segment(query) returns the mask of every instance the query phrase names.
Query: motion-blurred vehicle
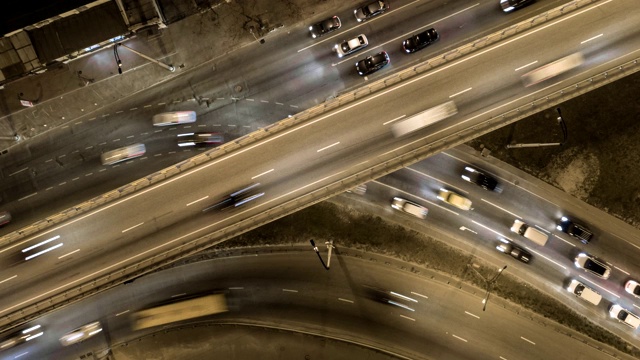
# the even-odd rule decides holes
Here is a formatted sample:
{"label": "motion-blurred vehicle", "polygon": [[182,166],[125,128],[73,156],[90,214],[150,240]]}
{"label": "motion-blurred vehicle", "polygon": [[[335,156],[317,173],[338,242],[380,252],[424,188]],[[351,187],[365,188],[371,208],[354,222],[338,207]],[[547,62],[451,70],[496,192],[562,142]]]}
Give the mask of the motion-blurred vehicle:
{"label": "motion-blurred vehicle", "polygon": [[625,284],[625,291],[630,294],[634,295],[636,297],[640,297],[640,284],[634,280],[628,280]]}
{"label": "motion-blurred vehicle", "polygon": [[341,27],[341,22],[338,16],[334,16],[324,20],[309,27],[309,30],[311,34],[312,38],[317,38],[336,30]]}
{"label": "motion-blurred vehicle", "polygon": [[223,293],[215,294],[189,296],[185,298],[175,298],[152,307],[134,312],[131,316],[133,330],[138,330],[192,319],[227,312],[228,308],[226,298]]}
{"label": "motion-blurred vehicle", "polygon": [[99,321],[97,321],[84,325],[64,335],[60,340],[60,341],[63,346],[68,346],[85,340],[93,336],[102,331],[101,325]]}
{"label": "motion-blurred vehicle", "polygon": [[366,193],[367,189],[367,185],[365,184],[361,184],[359,185],[346,191],[348,193],[353,193],[359,195],[363,195]]}
{"label": "motion-blurred vehicle", "polygon": [[375,16],[379,15],[383,13],[390,8],[389,1],[387,0],[378,0],[369,3],[366,5],[354,10],[354,14],[357,21],[360,22],[367,20]]}
{"label": "motion-blurred vehicle", "polygon": [[531,86],[571,70],[583,64],[584,60],[582,54],[578,52],[565,57],[540,67],[522,75],[522,80],[525,86],[526,87]]}
{"label": "motion-blurred vehicle", "polygon": [[514,244],[514,243],[506,239],[500,238],[501,243],[496,246],[497,250],[525,263],[529,263],[532,257],[530,253],[523,248]]}
{"label": "motion-blurred vehicle", "polygon": [[0,341],[0,351],[6,350],[13,347],[34,339],[44,334],[40,325],[35,325],[22,330],[16,332],[1,340]]}
{"label": "motion-blurred vehicle", "polygon": [[128,146],[112,150],[101,154],[101,161],[102,165],[111,165],[131,159],[142,156],[146,153],[146,148],[144,144],[133,144]]}
{"label": "motion-blurred vehicle", "polygon": [[574,263],[576,267],[580,268],[595,275],[604,279],[606,279],[610,276],[611,270],[609,266],[602,262],[598,260],[592,256],[585,253],[581,253],[576,256]]}
{"label": "motion-blurred vehicle", "polygon": [[505,13],[511,12],[531,4],[535,2],[535,0],[500,0],[500,4],[502,9]]}
{"label": "motion-blurred vehicle", "polygon": [[338,57],[342,57],[350,54],[360,50],[368,46],[368,42],[367,37],[363,34],[361,34],[356,37],[347,41],[344,41],[340,44],[336,44],[334,48],[338,55]]}
{"label": "motion-blurred vehicle", "polygon": [[363,285],[364,296],[374,301],[386,304],[391,305],[397,306],[410,311],[415,311],[414,309],[404,303],[405,302],[413,302],[417,303],[417,300],[408,297],[389,290],[385,290],[377,287],[367,285]]}
{"label": "motion-blurred vehicle", "polygon": [[589,302],[595,305],[599,304],[602,298],[602,296],[596,291],[588,287],[582,283],[577,280],[572,279],[567,289],[568,291],[572,293],[577,297]]}
{"label": "motion-blurred vehicle", "polygon": [[2,227],[6,225],[11,222],[12,218],[12,217],[9,211],[0,211],[0,227]]}
{"label": "motion-blurred vehicle", "polygon": [[403,49],[406,53],[412,53],[420,50],[426,47],[439,40],[439,34],[434,28],[430,28],[407,39],[403,41],[402,45]]}
{"label": "motion-blurred vehicle", "polygon": [[548,240],[548,235],[541,231],[527,224],[520,220],[516,219],[510,230],[524,237],[541,246],[544,246]]}
{"label": "motion-blurred vehicle", "polygon": [[177,111],[175,112],[170,112],[158,114],[154,115],[152,119],[153,126],[168,126],[181,124],[188,123],[192,123],[196,121],[196,115],[195,111]]}
{"label": "motion-blurred vehicle", "polygon": [[365,58],[361,60],[356,63],[356,69],[359,75],[363,76],[368,75],[377,71],[381,69],[390,63],[389,55],[384,51],[379,53]]}
{"label": "motion-blurred vehicle", "polygon": [[39,239],[37,243],[29,246],[21,250],[22,255],[25,261],[27,261],[47,253],[63,246],[63,242],[58,241],[61,237],[60,235],[56,235],[43,240]]}
{"label": "motion-blurred vehicle", "polygon": [[441,188],[438,193],[437,198],[449,204],[462,210],[470,210],[472,205],[471,200],[457,193],[447,189]]}
{"label": "motion-blurred vehicle", "polygon": [[222,134],[213,132],[197,132],[193,133],[185,133],[177,135],[178,146],[182,147],[197,146],[208,146],[219,145],[224,142],[224,138]]}
{"label": "motion-blurred vehicle", "polygon": [[428,213],[428,209],[416,203],[400,197],[394,197],[390,206],[395,209],[409,214],[422,219],[425,219]]}
{"label": "motion-blurred vehicle", "polygon": [[585,226],[574,222],[570,219],[564,216],[562,216],[559,222],[556,227],[558,230],[568,234],[585,244],[588,244],[593,236],[593,233]]}
{"label": "motion-blurred vehicle", "polygon": [[391,130],[395,137],[399,137],[430,126],[458,113],[454,101],[448,101],[444,103],[433,107],[391,125]]}
{"label": "motion-blurred vehicle", "polygon": [[625,309],[618,304],[614,304],[610,307],[609,312],[611,317],[616,319],[622,323],[636,330],[640,324],[640,318],[636,315]]}
{"label": "motion-blurred vehicle", "polygon": [[204,212],[215,209],[222,210],[230,208],[236,208],[246,204],[264,195],[264,192],[259,192],[260,183],[254,183],[229,195],[229,196],[218,202],[202,210]]}
{"label": "motion-blurred vehicle", "polygon": [[498,181],[494,177],[487,175],[483,172],[475,168],[470,166],[466,166],[463,171],[461,175],[462,179],[475,184],[487,190],[500,192],[501,190],[498,185]]}

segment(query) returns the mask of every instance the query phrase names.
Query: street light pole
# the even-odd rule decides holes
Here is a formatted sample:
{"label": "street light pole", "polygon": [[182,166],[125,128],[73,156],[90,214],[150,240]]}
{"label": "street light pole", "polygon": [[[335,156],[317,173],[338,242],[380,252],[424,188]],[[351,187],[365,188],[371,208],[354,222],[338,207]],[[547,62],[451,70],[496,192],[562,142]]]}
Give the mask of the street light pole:
{"label": "street light pole", "polygon": [[484,299],[482,300],[483,306],[483,311],[485,311],[487,305],[491,290],[493,289],[493,286],[499,277],[502,273],[507,267],[507,265],[505,265],[505,266],[498,270],[498,272],[491,280],[487,281],[485,280],[487,285],[486,288],[486,293]]}
{"label": "street light pole", "polygon": [[122,74],[121,66],[122,66],[117,49],[119,47],[123,47],[127,49],[135,54],[156,64],[162,67],[171,72],[175,72],[175,67],[172,65],[168,65],[161,62],[150,57],[131,48],[126,46],[121,43],[117,43],[114,48],[114,53],[118,66],[118,70],[119,74]]}
{"label": "street light pole", "polygon": [[326,265],[325,263],[321,256],[318,248],[315,244],[314,240],[312,239],[311,238],[310,242],[312,246],[314,251],[315,251],[323,266],[326,270],[329,270],[330,266],[331,253],[333,248],[334,248],[333,243],[333,241],[328,241],[324,243],[327,245],[328,251],[328,261]]}

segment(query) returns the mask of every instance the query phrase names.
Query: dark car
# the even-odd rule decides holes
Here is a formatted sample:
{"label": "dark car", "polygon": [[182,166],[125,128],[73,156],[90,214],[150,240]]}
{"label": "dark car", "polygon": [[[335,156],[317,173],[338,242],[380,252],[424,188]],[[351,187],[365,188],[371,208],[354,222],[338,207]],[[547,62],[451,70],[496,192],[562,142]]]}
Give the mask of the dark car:
{"label": "dark car", "polygon": [[501,192],[501,188],[499,186],[498,181],[494,178],[486,174],[479,170],[469,166],[466,166],[461,176],[464,180],[471,182],[487,190]]}
{"label": "dark car", "polygon": [[439,39],[439,34],[434,28],[430,28],[403,41],[402,46],[406,53],[412,53],[422,49],[426,47]]}
{"label": "dark car", "polygon": [[310,32],[312,37],[315,38],[319,37],[336,30],[341,27],[341,22],[338,16],[334,16],[324,20],[309,27]]}
{"label": "dark car", "polygon": [[528,5],[532,4],[536,0],[500,0],[500,4],[503,11],[506,12],[510,12],[519,9]]}
{"label": "dark car", "polygon": [[377,0],[355,10],[354,9],[354,14],[358,22],[364,21],[370,18],[383,13],[390,8],[389,1]]}
{"label": "dark car", "polygon": [[509,255],[516,259],[525,263],[529,263],[532,257],[530,253],[524,249],[516,245],[512,242],[508,240],[500,238],[501,243],[496,246],[496,249],[499,251]]}
{"label": "dark car", "polygon": [[390,63],[389,55],[383,51],[379,53],[371,56],[366,57],[365,59],[361,60],[356,63],[356,69],[359,75],[364,76],[375,72],[379,70]]}
{"label": "dark car", "polygon": [[35,325],[13,333],[7,337],[0,339],[0,351],[8,349],[34,339],[43,335],[43,332],[40,325]]}
{"label": "dark car", "polygon": [[182,147],[195,146],[204,146],[219,145],[224,142],[224,138],[222,134],[218,133],[200,132],[196,133],[186,133],[177,135],[178,146]]}
{"label": "dark car", "polygon": [[260,183],[254,183],[229,195],[229,196],[214,204],[202,210],[204,212],[215,209],[220,210],[235,208],[239,207],[264,195],[264,192],[259,192]]}
{"label": "dark car", "polygon": [[593,233],[585,226],[574,222],[567,217],[563,216],[560,220],[556,227],[560,231],[572,236],[580,241],[585,244],[588,244],[593,236]]}

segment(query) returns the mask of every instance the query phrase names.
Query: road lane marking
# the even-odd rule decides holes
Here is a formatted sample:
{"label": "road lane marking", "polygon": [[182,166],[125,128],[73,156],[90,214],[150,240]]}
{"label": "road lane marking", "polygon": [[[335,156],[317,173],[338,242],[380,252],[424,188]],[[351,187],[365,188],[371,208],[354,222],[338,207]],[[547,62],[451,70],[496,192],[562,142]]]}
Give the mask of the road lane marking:
{"label": "road lane marking", "polygon": [[183,296],[187,294],[188,293],[179,293],[181,294],[176,294],[171,296],[171,298],[173,298]]}
{"label": "road lane marking", "polygon": [[546,234],[550,234],[550,230],[549,232],[548,230],[541,227],[535,224],[534,225],[535,227],[542,231],[548,233]]}
{"label": "road lane marking", "polygon": [[245,288],[243,287],[230,287],[227,289],[232,290],[242,290]]}
{"label": "road lane marking", "polygon": [[534,61],[530,63],[524,65],[515,69],[516,72],[527,67],[532,65],[538,63],[538,60]]}
{"label": "road lane marking", "polygon": [[466,194],[470,192],[460,189],[457,187],[442,180],[436,178],[420,171],[412,168],[410,167],[406,167],[405,169],[415,172],[425,177],[427,177],[450,187],[456,189],[456,191]]}
{"label": "road lane marking", "polygon": [[576,247],[576,245],[575,245],[569,241],[555,234],[553,234],[554,237],[564,242],[569,245],[574,246],[572,247]]}
{"label": "road lane marking", "polygon": [[400,317],[410,320],[415,322],[416,321],[415,319],[404,315],[400,315]]}
{"label": "road lane marking", "polygon": [[316,151],[319,152],[320,152],[332,147],[337,145],[341,143],[339,142],[337,142],[335,143],[325,147],[318,150]]}
{"label": "road lane marking", "polygon": [[465,315],[466,314],[470,316],[474,317],[478,319],[480,319],[480,317],[467,311],[465,311]]}
{"label": "road lane marking", "polygon": [[13,279],[17,277],[17,275],[15,275],[13,276],[8,278],[1,281],[0,280],[0,284]]}
{"label": "road lane marking", "polygon": [[475,231],[465,227],[466,226],[462,226],[458,229],[462,231],[467,231],[472,232],[472,233],[477,235],[478,233]]}
{"label": "road lane marking", "polygon": [[264,175],[268,174],[269,173],[274,171],[273,167],[272,169],[269,170],[254,176],[251,178],[252,180]]}
{"label": "road lane marking", "polygon": [[57,258],[60,259],[61,259],[65,257],[73,254],[80,251],[80,249],[76,249],[76,250],[70,252],[66,254],[62,255],[59,257]]}
{"label": "road lane marking", "polygon": [[519,219],[522,219],[522,217],[501,207],[485,199],[481,198],[481,201],[483,201],[505,212]]}
{"label": "road lane marking", "polygon": [[200,201],[207,199],[210,196],[206,195],[208,196],[205,196],[201,198],[186,204],[186,206],[189,206]]}
{"label": "road lane marking", "polygon": [[420,294],[421,293],[411,292],[411,294],[422,297],[426,299],[428,299],[428,296]]}
{"label": "road lane marking", "polygon": [[135,228],[144,224],[144,222],[142,222],[138,224],[124,230],[122,230],[122,233],[124,233]]}
{"label": "road lane marking", "polygon": [[612,266],[616,269],[624,273],[629,276],[630,274],[630,273],[616,266]]}
{"label": "road lane marking", "polygon": [[354,301],[346,299],[340,298],[337,299],[344,302],[353,303],[354,303]]}
{"label": "road lane marking", "polygon": [[453,98],[454,97],[462,94],[471,90],[472,90],[472,87],[470,87],[457,93],[455,93],[449,96],[449,98]]}
{"label": "road lane marking", "polygon": [[16,359],[28,354],[30,352],[26,351],[28,352],[24,352],[19,354],[15,356],[14,355],[14,359]]}
{"label": "road lane marking", "polygon": [[534,345],[535,345],[535,342],[532,341],[528,339],[521,336],[521,340],[522,339]]}
{"label": "road lane marking", "polygon": [[481,224],[474,220],[472,220],[472,222],[498,235],[499,236],[507,238],[506,236],[501,233],[490,228],[482,224]]}
{"label": "road lane marking", "polygon": [[462,341],[467,342],[469,341],[465,339],[454,334],[452,334],[452,336]]}
{"label": "road lane marking", "polygon": [[115,314],[115,316],[119,316],[127,313],[131,310],[125,310],[125,311]]}
{"label": "road lane marking", "polygon": [[283,292],[291,292],[295,293],[299,292],[297,290],[287,289],[282,289]]}
{"label": "road lane marking", "polygon": [[604,35],[603,34],[603,33],[600,34],[586,40],[583,41],[579,44],[584,44],[590,41],[598,38]]}
{"label": "road lane marking", "polygon": [[392,123],[405,117],[406,117],[406,115],[402,115],[389,121],[383,123],[383,127],[384,126],[388,124]]}
{"label": "road lane marking", "polygon": [[38,192],[33,193],[31,194],[18,199],[18,201],[21,201],[29,198],[38,194]]}
{"label": "road lane marking", "polygon": [[539,256],[555,264],[565,270],[567,269],[565,266],[543,255],[537,251],[533,250],[530,248],[525,246],[525,248],[538,256]]}
{"label": "road lane marking", "polygon": [[390,290],[390,294],[391,294],[404,299],[408,301],[411,301],[417,303],[418,301],[414,299],[404,295],[391,291]]}

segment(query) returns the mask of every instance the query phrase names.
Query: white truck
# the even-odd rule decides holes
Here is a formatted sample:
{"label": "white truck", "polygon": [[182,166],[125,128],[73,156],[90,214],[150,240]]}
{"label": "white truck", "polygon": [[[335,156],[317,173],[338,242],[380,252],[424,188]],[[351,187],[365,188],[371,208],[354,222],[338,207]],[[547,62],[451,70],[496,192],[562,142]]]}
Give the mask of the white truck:
{"label": "white truck", "polygon": [[454,115],[457,113],[457,107],[453,101],[449,101],[447,102],[424,111],[392,125],[391,129],[395,137],[399,137],[409,133],[423,128]]}

